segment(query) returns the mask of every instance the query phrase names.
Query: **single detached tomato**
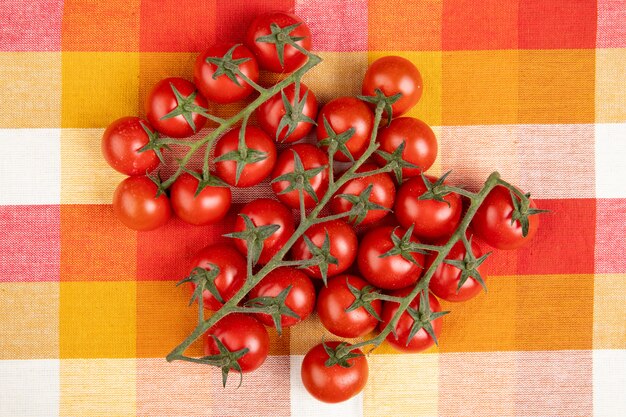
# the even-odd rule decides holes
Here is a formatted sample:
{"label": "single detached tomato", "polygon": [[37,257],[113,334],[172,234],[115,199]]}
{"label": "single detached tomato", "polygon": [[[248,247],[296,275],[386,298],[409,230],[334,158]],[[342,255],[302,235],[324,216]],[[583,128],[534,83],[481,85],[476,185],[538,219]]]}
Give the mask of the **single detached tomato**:
{"label": "single detached tomato", "polygon": [[[523,231],[520,220],[512,220],[515,210],[510,192],[505,186],[496,186],[487,196],[477,211],[471,223],[472,229],[484,242],[497,249],[516,249],[526,244],[533,238],[537,231],[539,223],[539,216],[530,214],[536,209],[536,205],[532,199],[529,200],[529,207],[523,208],[518,213],[527,216],[528,224],[527,236],[523,236]],[[519,204],[521,204],[517,195],[516,198]]]}
{"label": "single detached tomato", "polygon": [[[412,178],[402,184],[397,193],[395,207],[395,214],[398,221],[403,227],[408,228],[413,225],[413,234],[421,240],[432,241],[449,237],[456,229],[461,219],[462,209],[462,202],[460,196],[455,193],[450,193],[443,196],[444,203],[433,199],[421,200],[417,199],[428,191],[421,176]],[[438,179],[426,175],[431,184],[435,184]]]}
{"label": "single detached tomato", "polygon": [[336,349],[341,343],[336,341],[329,341],[315,346],[305,355],[301,368],[301,374],[303,385],[312,396],[321,401],[328,403],[336,403],[348,400],[361,392],[366,385],[369,372],[367,360],[360,349],[356,349],[351,352],[361,356],[344,359],[344,364],[335,363],[327,367],[330,356],[325,348]]}
{"label": "single detached tomato", "polygon": [[[252,22],[248,28],[245,40],[246,45],[257,57],[261,68],[277,73],[286,72],[292,72],[302,66],[306,62],[307,56],[286,42],[286,37],[299,38],[295,43],[306,50],[311,50],[311,33],[309,28],[303,20],[292,14],[276,12],[260,15]],[[282,56],[278,51],[282,51]]]}
{"label": "single detached tomato", "polygon": [[[256,111],[257,121],[262,129],[278,142],[293,143],[305,137],[313,127],[318,110],[317,100],[313,92],[304,84],[300,83],[298,99],[296,104],[295,95],[295,84],[291,84],[276,94],[260,105]],[[285,108],[285,104],[282,97],[283,92],[289,103],[289,108]]]}
{"label": "single detached tomato", "polygon": [[380,90],[387,96],[391,96],[401,92],[402,96],[392,106],[393,117],[400,116],[416,105],[421,97],[423,88],[422,79],[421,75],[417,68],[407,59],[397,56],[385,56],[373,62],[369,67],[365,74],[361,93],[365,96],[374,96],[376,88]]}
{"label": "single detached tomato", "polygon": [[[395,337],[393,332],[386,337],[387,342],[393,347],[398,350],[408,352],[419,352],[427,349],[435,345],[435,341],[425,328],[420,328],[407,344],[411,329],[415,321],[405,310],[402,314],[395,328]],[[387,301],[383,302],[382,320],[379,327],[383,329],[389,324],[398,310],[399,304],[394,302]],[[433,295],[428,293],[429,307],[428,314],[441,312],[441,307],[439,302]],[[442,318],[438,317],[430,321],[430,325],[437,339],[438,339],[441,333],[442,323]],[[409,287],[394,291],[390,295],[398,297],[406,297],[413,289]],[[419,295],[412,300],[408,307],[419,311],[421,300]]]}
{"label": "single detached tomato", "polygon": [[[360,243],[357,259],[358,266],[361,273],[366,280],[376,287],[384,289],[397,289],[406,287],[417,282],[423,271],[422,267],[425,262],[423,254],[416,252],[408,252],[419,265],[406,259],[400,254],[380,257],[395,247],[391,238],[392,232],[398,237],[403,237],[407,231],[398,228],[384,226],[372,229],[363,237]],[[411,236],[410,241],[420,243],[417,239]]]}
{"label": "single detached tomato", "polygon": [[117,171],[130,176],[143,175],[154,170],[160,164],[160,160],[154,150],[147,150],[143,152],[138,151],[149,143],[150,138],[148,132],[152,135],[156,135],[155,131],[148,123],[148,122],[137,117],[123,117],[111,123],[104,132],[101,143],[102,153],[109,165]]}
{"label": "single detached tomato", "polygon": [[[338,260],[338,264],[328,264],[327,278],[341,273],[347,270],[352,264],[357,256],[358,240],[355,232],[353,228],[342,220],[334,220],[332,221],[315,224],[304,233],[316,247],[322,248],[327,234],[329,239],[330,255]],[[301,236],[293,245],[291,253],[293,259],[298,260],[303,260],[310,259],[314,257],[304,239]],[[303,271],[313,278],[322,278],[322,274],[318,265],[303,268]]]}
{"label": "single detached tomato", "polygon": [[[281,226],[276,231],[263,242],[263,247],[258,262],[260,264],[265,264],[281,249],[295,231],[295,226],[293,216],[291,210],[279,202],[268,198],[261,198],[252,201],[245,205],[239,213],[244,214],[250,218],[255,226],[259,226],[275,224]],[[234,239],[237,248],[242,254],[247,255],[248,251],[246,241],[241,239]],[[239,232],[245,230],[245,224],[244,220],[241,216],[237,216],[235,223],[235,232]]]}
{"label": "single detached tomato", "polygon": [[[318,114],[317,123],[317,137],[319,142],[329,137],[324,120],[337,136],[351,129],[355,129],[349,140],[344,145],[352,156],[354,160],[358,159],[366,150],[370,142],[374,121],[374,115],[369,106],[359,99],[352,97],[340,97],[332,100],[325,105]],[[339,161],[346,162],[351,160],[339,149],[334,155],[334,159]],[[326,145],[323,149],[327,149]]]}
{"label": "single detached tomato", "polygon": [[[214,162],[218,176],[227,183],[233,186],[246,187],[257,185],[271,173],[276,162],[277,154],[275,143],[260,128],[253,126],[247,126],[245,133],[245,142],[247,149],[239,149],[238,141],[241,128],[236,128],[228,132],[217,141],[214,151],[215,159],[226,156],[230,159]],[[237,163],[244,165],[237,182]]]}
{"label": "single detached tomato", "polygon": [[196,194],[199,182],[197,178],[185,172],[177,178],[170,188],[170,197],[173,210],[178,217],[187,223],[195,225],[208,225],[219,221],[225,217],[231,205],[231,189],[227,186],[215,186],[209,185],[203,188],[201,192],[197,195]]}
{"label": "single detached tomato", "polygon": [[114,193],[113,200],[113,210],[117,218],[125,225],[133,230],[146,231],[153,230],[166,224],[171,216],[171,209],[168,197],[164,194],[156,196],[158,190],[156,184],[146,176],[127,177],[117,187]]}
{"label": "single detached tomato", "polygon": [[[455,266],[447,263],[441,263],[435,271],[429,283],[430,290],[438,297],[445,300],[454,302],[465,301],[474,297],[480,293],[483,289],[481,284],[471,276],[468,277],[462,286],[458,288],[460,280],[462,276],[462,271]],[[466,257],[466,250],[462,241],[458,241],[452,248],[446,257],[447,260],[458,261],[464,261]],[[473,254],[475,258],[479,258],[483,255],[480,247],[472,241],[471,245]],[[437,255],[429,255],[425,269],[429,269]],[[480,268],[476,267],[478,273]]]}
{"label": "single detached tomato", "polygon": [[199,113],[206,112],[207,102],[203,95],[199,93],[194,84],[182,78],[171,77],[161,80],[150,91],[146,104],[146,113],[148,121],[156,130],[165,135],[175,138],[182,138],[190,136],[202,129],[207,119]]}
{"label": "single detached tomato", "polygon": [[[313,145],[309,144],[296,144],[284,150],[279,156],[271,176],[273,180],[283,175],[295,172],[294,151],[300,157],[304,171],[322,167],[327,167],[308,179],[310,185],[318,200],[321,199],[326,192],[329,184],[328,161],[327,155],[322,151]],[[294,190],[281,194],[289,185],[289,181],[285,180],[272,183],[272,189],[280,201],[292,208],[300,209],[299,190]],[[315,207],[317,203],[305,189],[304,196],[305,208],[310,208]]]}
{"label": "single detached tomato", "polygon": [[258,65],[254,56],[250,50],[243,45],[217,44],[212,46],[197,57],[194,68],[194,83],[206,99],[221,104],[233,103],[248,97],[255,89],[236,73],[234,68],[238,67],[239,71],[255,83],[259,80],[259,74]]}
{"label": "single detached tomato", "polygon": [[[342,186],[330,202],[330,208],[332,212],[336,214],[348,212],[353,209],[353,203],[348,198],[340,196],[344,194],[357,197],[371,185],[372,187],[370,194],[369,201],[390,210],[392,209],[394,203],[396,192],[395,186],[393,180],[389,174],[385,173],[380,173],[371,176],[351,179]],[[361,225],[370,224],[383,218],[389,212],[381,209],[370,209],[360,223]],[[366,172],[378,169],[377,165],[365,163],[355,172]],[[356,220],[360,219],[352,217]]]}
{"label": "single detached tomato", "polygon": [[[281,323],[282,327],[287,327],[292,326],[306,319],[314,311],[316,295],[314,287],[309,277],[298,269],[286,267],[281,267],[272,271],[256,286],[249,292],[249,299],[261,297],[276,297],[283,291],[290,286],[291,287],[285,300],[285,305],[300,317],[297,318],[285,315],[281,315]],[[256,316],[259,321],[268,326],[276,327],[271,315],[259,313]]]}
{"label": "single detached tomato", "polygon": [[237,361],[243,373],[254,371],[259,368],[265,361],[269,352],[269,336],[267,331],[263,325],[252,316],[239,313],[231,313],[224,317],[209,329],[205,341],[205,355],[214,355],[220,353],[218,346],[213,337],[214,335],[231,352],[235,352],[246,348],[250,350]]}
{"label": "single detached tomato", "polygon": [[[414,118],[407,117],[403,117],[392,120],[391,124],[381,129],[377,139],[380,144],[379,150],[392,154],[404,141],[404,148],[402,152],[402,159],[407,162],[420,168],[402,168],[402,174],[403,178],[418,176],[432,166],[436,158],[438,150],[438,146],[436,138],[430,127],[422,121]],[[375,159],[380,166],[384,166],[386,161],[380,155],[376,154]]]}
{"label": "single detached tomato", "polygon": [[[351,292],[349,285],[360,291],[369,284],[366,281],[354,275],[339,275],[329,279],[327,287],[322,288],[318,297],[316,310],[324,327],[336,336],[347,338],[353,338],[363,336],[369,333],[375,329],[378,323],[378,319],[369,312],[362,306],[348,312],[346,310],[354,303],[356,299],[355,295]],[[382,310],[382,304],[381,300],[375,300],[371,302],[371,307],[379,318]]]}
{"label": "single detached tomato", "polygon": [[[191,272],[196,268],[202,268],[211,271],[215,267],[219,268],[219,273],[214,280],[214,284],[223,301],[225,302],[231,299],[235,294],[243,285],[246,279],[247,273],[247,264],[246,260],[232,245],[226,244],[213,244],[204,248],[195,255],[191,263]],[[206,309],[213,311],[217,311],[224,304],[212,295],[209,290],[205,289],[203,293],[203,302]],[[190,285],[192,292],[196,287],[193,282]]]}

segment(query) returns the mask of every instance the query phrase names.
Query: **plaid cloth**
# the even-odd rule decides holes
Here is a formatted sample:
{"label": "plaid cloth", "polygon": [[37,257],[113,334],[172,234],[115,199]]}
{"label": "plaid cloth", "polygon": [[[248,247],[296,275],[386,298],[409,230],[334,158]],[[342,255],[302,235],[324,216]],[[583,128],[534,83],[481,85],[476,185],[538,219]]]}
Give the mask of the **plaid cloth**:
{"label": "plaid cloth", "polygon": [[[2,0],[0,4],[0,231],[0,415],[5,416],[500,416],[626,416],[626,238],[626,3],[622,0],[281,0],[270,2],[259,0]],[[269,9],[292,10],[307,21],[314,35],[314,47],[325,60],[304,80],[323,103],[336,96],[357,94],[368,62],[387,54],[403,55],[415,63],[424,77],[424,97],[409,114],[433,125],[441,147],[433,174],[453,169],[452,182],[476,188],[493,169],[535,196],[540,207],[548,209],[533,245],[515,252],[497,252],[486,266],[489,292],[463,304],[443,304],[453,313],[445,317],[439,348],[415,355],[399,354],[384,346],[371,355],[369,383],[363,393],[343,405],[329,406],[311,399],[301,386],[299,368],[303,355],[325,333],[316,318],[287,331],[281,338],[272,333],[271,355],[261,370],[246,376],[240,389],[233,383],[223,390],[217,370],[184,363],[167,364],[163,357],[194,328],[196,309],[187,307],[188,293],[173,283],[186,274],[190,258],[201,246],[221,240],[235,216],[213,227],[191,227],[177,220],[154,232],[135,233],[116,222],[110,204],[113,189],[123,177],[109,168],[99,152],[102,130],[117,117],[144,114],[143,103],[152,84],[165,76],[191,77],[194,56],[214,41],[241,41],[249,20]],[[268,190],[267,184],[236,193],[237,203],[245,202]],[[237,105],[210,111],[225,116],[242,108]],[[193,345],[189,354],[200,354],[201,346]]]}

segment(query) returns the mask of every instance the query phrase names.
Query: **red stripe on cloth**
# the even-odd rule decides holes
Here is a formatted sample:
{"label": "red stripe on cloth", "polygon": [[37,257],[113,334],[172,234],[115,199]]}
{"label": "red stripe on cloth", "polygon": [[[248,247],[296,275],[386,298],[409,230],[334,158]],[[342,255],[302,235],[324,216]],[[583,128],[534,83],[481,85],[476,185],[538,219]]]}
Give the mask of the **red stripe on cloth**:
{"label": "red stripe on cloth", "polygon": [[35,0],[10,0],[0,2],[0,51],[61,51],[61,25],[63,6],[63,0],[49,0],[45,1]]}
{"label": "red stripe on cloth", "polygon": [[236,0],[232,1],[216,1],[216,33],[217,41],[230,43],[235,42],[244,42],[247,29],[252,20],[261,14],[276,11],[291,13],[294,11],[294,0],[275,0],[271,1],[261,0]]}
{"label": "red stripe on cloth", "polygon": [[626,273],[626,245],[623,240],[626,235],[626,199],[598,199],[596,206],[596,234],[595,257],[595,273]]}

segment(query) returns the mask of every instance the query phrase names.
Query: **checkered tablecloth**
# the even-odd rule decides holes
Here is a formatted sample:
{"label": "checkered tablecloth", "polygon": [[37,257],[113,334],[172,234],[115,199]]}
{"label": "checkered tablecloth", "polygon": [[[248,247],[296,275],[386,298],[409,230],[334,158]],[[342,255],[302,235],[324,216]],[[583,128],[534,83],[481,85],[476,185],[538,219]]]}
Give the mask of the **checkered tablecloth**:
{"label": "checkered tablecloth", "polygon": [[[626,4],[625,0],[276,0],[108,0],[0,0],[0,416],[414,416],[624,416],[626,412]],[[217,227],[191,227],[175,219],[158,231],[137,233],[115,221],[110,204],[113,189],[123,177],[107,166],[99,151],[103,129],[117,117],[144,114],[143,103],[152,84],[168,75],[191,78],[194,56],[215,41],[239,41],[253,16],[270,9],[292,10],[308,22],[323,63],[304,79],[322,103],[341,95],[357,95],[368,62],[387,54],[402,55],[415,63],[424,77],[424,97],[409,114],[432,125],[441,146],[433,174],[453,169],[452,182],[476,188],[493,169],[534,196],[541,208],[548,209],[533,245],[516,252],[497,252],[485,265],[489,292],[463,304],[448,304],[439,348],[415,355],[398,354],[383,346],[369,357],[370,379],[364,392],[345,404],[330,406],[311,400],[300,384],[299,367],[304,353],[322,338],[323,329],[315,317],[279,337],[272,333],[271,355],[261,370],[246,376],[242,388],[222,388],[217,370],[195,365],[167,362],[162,358],[194,328],[196,309],[187,307],[188,291],[173,284],[185,275],[193,253],[229,230],[234,214]],[[235,195],[239,204],[269,190],[266,184]],[[236,112],[240,105],[210,110],[224,116]],[[197,344],[188,353],[201,354]]]}

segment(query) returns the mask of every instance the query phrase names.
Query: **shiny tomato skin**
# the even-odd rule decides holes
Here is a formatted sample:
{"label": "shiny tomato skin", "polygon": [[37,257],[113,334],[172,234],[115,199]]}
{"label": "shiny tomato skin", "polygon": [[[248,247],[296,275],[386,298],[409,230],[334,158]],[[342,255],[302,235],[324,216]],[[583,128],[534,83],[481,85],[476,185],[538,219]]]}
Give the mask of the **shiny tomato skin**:
{"label": "shiny tomato skin", "polygon": [[[347,338],[353,338],[363,336],[374,330],[379,321],[362,307],[348,312],[344,311],[355,301],[354,295],[350,291],[348,283],[359,290],[370,284],[356,275],[341,275],[335,276],[328,280],[327,286],[321,289],[318,297],[316,310],[323,326],[333,334],[340,337]],[[373,308],[380,317],[382,310],[382,304],[381,300],[375,300],[371,303]]]}
{"label": "shiny tomato skin", "polygon": [[[356,129],[353,135],[346,143],[346,147],[355,160],[362,156],[369,145],[374,123],[374,115],[369,106],[359,99],[352,97],[341,97],[332,100],[323,106],[318,115],[316,131],[318,142],[328,137],[324,122],[325,117],[335,134],[340,134],[352,128]],[[335,160],[343,162],[350,162],[349,158],[341,152],[336,152],[334,156]],[[325,151],[328,147],[322,147]]]}
{"label": "shiny tomato skin", "polygon": [[[405,145],[402,155],[403,160],[419,167],[420,168],[402,168],[402,178],[406,178],[418,176],[432,166],[437,156],[438,148],[438,144],[433,131],[427,124],[420,120],[408,117],[402,117],[393,120],[391,124],[381,129],[377,139],[380,145],[379,150],[392,154],[404,141]],[[385,161],[380,155],[376,154],[375,159],[379,166],[385,166]]]}
{"label": "shiny tomato skin", "polygon": [[[427,191],[421,176],[412,178],[402,184],[397,193],[394,211],[398,221],[405,229],[414,224],[413,235],[422,240],[430,242],[448,237],[454,233],[461,220],[462,208],[462,201],[459,195],[451,192],[442,198],[448,203],[432,200],[417,200],[422,195]],[[438,179],[427,175],[428,180],[433,183]]]}
{"label": "shiny tomato skin", "polygon": [[[209,57],[213,57],[222,58],[234,45],[232,44],[215,44],[199,55],[196,60],[194,68],[194,82],[204,97],[213,102],[220,104],[234,103],[247,97],[254,91],[253,87],[245,81],[240,76],[236,75],[239,85],[232,81],[227,75],[223,74],[214,79],[213,76],[217,70],[217,66],[205,60]],[[259,77],[259,69],[256,59],[250,50],[242,45],[238,45],[231,56],[235,59],[247,59],[249,60],[239,65],[239,70],[250,79],[257,84]]]}
{"label": "shiny tomato skin", "polygon": [[[292,286],[285,301],[285,305],[295,312],[300,318],[281,315],[281,326],[286,327],[294,326],[307,318],[313,311],[315,307],[316,294],[315,289],[309,277],[301,271],[297,269],[288,267],[279,267],[269,273],[250,292],[248,298],[253,299],[259,297],[274,297],[290,285]],[[258,320],[267,326],[275,327],[272,317],[267,314],[260,313],[255,315]]]}
{"label": "shiny tomato skin", "polygon": [[[306,136],[313,128],[313,124],[308,122],[302,121],[298,123],[295,129],[288,137],[285,137],[288,129],[287,126],[283,128],[278,136],[278,128],[281,120],[286,113],[286,111],[280,91],[258,107],[256,114],[259,125],[269,136],[279,142],[290,143],[298,141]],[[318,110],[318,103],[315,95],[304,83],[300,83],[299,98],[300,101],[308,90],[307,96],[302,113],[315,121]],[[294,105],[295,89],[295,84],[291,84],[282,90],[290,103]]]}
{"label": "shiny tomato skin", "polygon": [[142,125],[154,133],[154,130],[148,122],[137,117],[123,117],[113,122],[108,126],[103,135],[101,145],[102,153],[109,165],[117,171],[130,176],[143,175],[152,171],[159,166],[160,161],[154,150],[149,150],[142,152],[138,151],[149,142],[149,138]]}
{"label": "shiny tomato skin", "polygon": [[177,178],[170,188],[170,198],[173,211],[179,218],[187,223],[195,225],[206,225],[215,223],[223,219],[226,215],[231,205],[231,191],[229,187],[209,186],[204,187],[200,193],[196,196],[196,192],[199,182],[199,180],[190,174],[185,172]]}
{"label": "shiny tomato skin", "polygon": [[[380,173],[368,177],[356,178],[350,180],[340,187],[336,194],[331,200],[329,205],[332,212],[336,214],[348,212],[352,209],[353,204],[338,195],[346,194],[358,196],[372,183],[372,190],[370,196],[369,201],[382,206],[390,210],[393,208],[396,194],[396,188],[392,177],[386,173]],[[388,211],[382,210],[369,210],[366,216],[360,224],[365,225],[378,221],[387,215]],[[374,170],[378,168],[375,164],[366,163],[358,168],[356,172],[365,172]]]}
{"label": "shiny tomato skin", "polygon": [[[277,151],[274,141],[262,130],[254,126],[246,126],[245,141],[248,148],[266,153],[266,158],[260,161],[246,165],[241,173],[238,184],[236,181],[236,161],[229,160],[216,162],[215,165],[217,174],[220,178],[231,186],[244,187],[250,187],[258,184],[266,178],[272,171],[276,162],[277,156]],[[240,128],[236,128],[229,131],[217,141],[214,150],[214,157],[216,158],[229,152],[238,150],[238,144]]]}
{"label": "shiny tomato skin", "polygon": [[[264,241],[263,248],[258,263],[262,265],[268,262],[284,245],[295,231],[295,224],[291,210],[276,200],[265,198],[261,198],[252,201],[245,205],[240,212],[249,216],[255,226],[259,226],[273,224],[277,224],[281,227]],[[234,239],[236,247],[242,254],[247,255],[247,243],[241,239]],[[237,216],[234,229],[237,232],[243,231],[246,227],[242,216]]]}
{"label": "shiny tomato skin", "polygon": [[135,176],[126,178],[117,187],[114,193],[113,200],[113,210],[117,218],[125,225],[129,228],[140,231],[147,231],[156,229],[166,224],[169,220],[171,216],[171,206],[168,198],[164,193],[157,197],[157,187],[154,182],[145,176]]}
{"label": "shiny tomato skin", "polygon": [[[392,232],[401,237],[405,234],[405,230],[398,228],[394,231],[394,227],[384,226],[371,229],[361,240],[357,258],[359,270],[364,278],[375,287],[391,290],[403,288],[415,283],[422,274],[423,269],[399,255],[394,255],[381,258],[380,256],[393,248],[391,237]],[[423,254],[412,252],[414,258],[422,267],[425,262]],[[420,242],[412,236],[411,241]]]}
{"label": "shiny tomato skin", "polygon": [[296,44],[307,50],[311,50],[311,33],[307,24],[296,15],[279,12],[258,15],[248,28],[245,39],[246,46],[256,55],[259,65],[264,69],[278,73],[288,73],[294,71],[303,65],[306,61],[307,57],[291,45],[285,45],[284,50],[284,60],[282,65],[279,59],[275,44],[264,42],[255,41],[260,37],[271,34],[270,24],[274,23],[283,28],[299,23],[299,26],[288,34],[293,37],[303,37],[303,39],[296,41]]}
{"label": "shiny tomato skin", "polygon": [[[522,228],[520,222],[516,221],[511,224],[512,216],[514,209],[509,190],[506,187],[498,185],[487,196],[477,211],[471,223],[472,229],[476,235],[489,245],[497,249],[510,250],[517,249],[527,244],[536,234],[539,224],[539,215],[529,215],[529,227],[527,236],[522,236]],[[531,199],[530,208],[536,208],[535,202]]]}
{"label": "shiny tomato skin", "polygon": [[[301,368],[301,374],[303,385],[311,395],[322,402],[331,403],[337,403],[345,401],[360,393],[366,385],[369,374],[368,362],[365,356],[348,359],[349,368],[344,368],[337,364],[330,367],[324,366],[329,357],[322,344],[317,344],[305,355]],[[323,342],[331,348],[336,348],[340,342],[334,341]],[[353,353],[364,354],[360,349],[355,349]]]}
{"label": "shiny tomato skin", "polygon": [[[435,342],[429,334],[423,328],[418,331],[407,345],[407,340],[414,321],[406,311],[401,316],[397,324],[395,329],[397,337],[391,332],[386,338],[387,342],[396,349],[405,352],[419,352],[427,349],[435,345]],[[394,302],[384,301],[380,325],[380,329],[384,329],[391,321],[398,309],[399,304]],[[429,293],[429,297],[430,311],[437,312],[441,311],[441,307],[439,302],[433,295]],[[442,325],[442,318],[437,318],[431,322],[434,332],[438,340],[441,333]],[[413,288],[410,287],[391,292],[390,295],[398,297],[405,297],[411,292]],[[420,304],[419,294],[408,306],[417,310]]]}
{"label": "shiny tomato skin", "polygon": [[[188,137],[201,130],[204,126],[207,120],[205,117],[197,113],[192,113],[192,119],[195,125],[195,131],[189,124],[182,115],[167,119],[161,119],[177,107],[177,99],[172,89],[172,85],[180,92],[183,97],[188,97],[197,90],[194,84],[182,78],[174,77],[161,80],[153,87],[148,96],[146,104],[146,115],[149,122],[156,130],[165,135],[174,138],[183,138]],[[207,101],[199,91],[194,100],[194,104],[206,109],[208,105]]]}
{"label": "shiny tomato skin", "polygon": [[269,345],[270,341],[268,333],[266,329],[258,320],[251,316],[239,313],[231,313],[221,319],[207,331],[205,342],[205,355],[211,355],[218,354],[219,350],[217,345],[212,336],[217,337],[225,346],[228,350],[232,352],[247,348],[250,350],[237,361],[243,373],[251,372],[259,368],[265,361],[269,353]]}
{"label": "shiny tomato skin", "polygon": [[376,60],[370,65],[365,74],[362,89],[362,94],[366,96],[375,96],[375,89],[379,89],[387,96],[391,96],[398,93],[402,93],[402,97],[392,105],[392,109],[393,117],[397,117],[405,113],[418,103],[422,95],[423,85],[421,74],[411,61],[398,56],[386,56]]}
{"label": "shiny tomato skin", "polygon": [[[219,244],[207,245],[192,258],[190,272],[197,267],[212,270],[211,264],[216,265],[220,271],[214,282],[216,287],[224,302],[230,300],[245,282],[247,274],[247,264],[246,260],[231,244]],[[207,289],[203,293],[203,298],[204,308],[213,311],[217,311],[223,304],[216,299]],[[195,288],[195,284],[191,283],[190,286],[192,292]]]}
{"label": "shiny tomato skin", "polygon": [[[305,234],[315,246],[322,247],[327,231],[329,236],[330,248],[330,254],[338,259],[338,264],[330,264],[328,267],[327,276],[330,277],[337,275],[347,270],[354,262],[357,255],[358,245],[358,240],[354,229],[348,224],[341,220],[334,220],[332,221],[315,224],[308,229]],[[311,259],[312,255],[304,240],[301,236],[294,244],[291,251],[292,258],[296,260],[302,260]],[[306,274],[313,278],[321,279],[322,275],[318,266],[312,266],[302,269]]]}
{"label": "shiny tomato skin", "polygon": [[[313,177],[309,181],[319,201],[323,197],[329,186],[328,158],[325,153],[313,145],[309,144],[296,144],[282,151],[278,158],[271,176],[274,179],[284,174],[294,172],[294,158],[293,151],[298,154],[305,170],[313,169],[322,166],[326,166],[326,168]],[[291,208],[300,209],[299,196],[299,191],[295,190],[282,194],[279,193],[289,186],[288,180],[272,183],[272,189],[279,200]],[[304,201],[306,209],[315,207],[317,203],[308,193],[304,192]]]}

